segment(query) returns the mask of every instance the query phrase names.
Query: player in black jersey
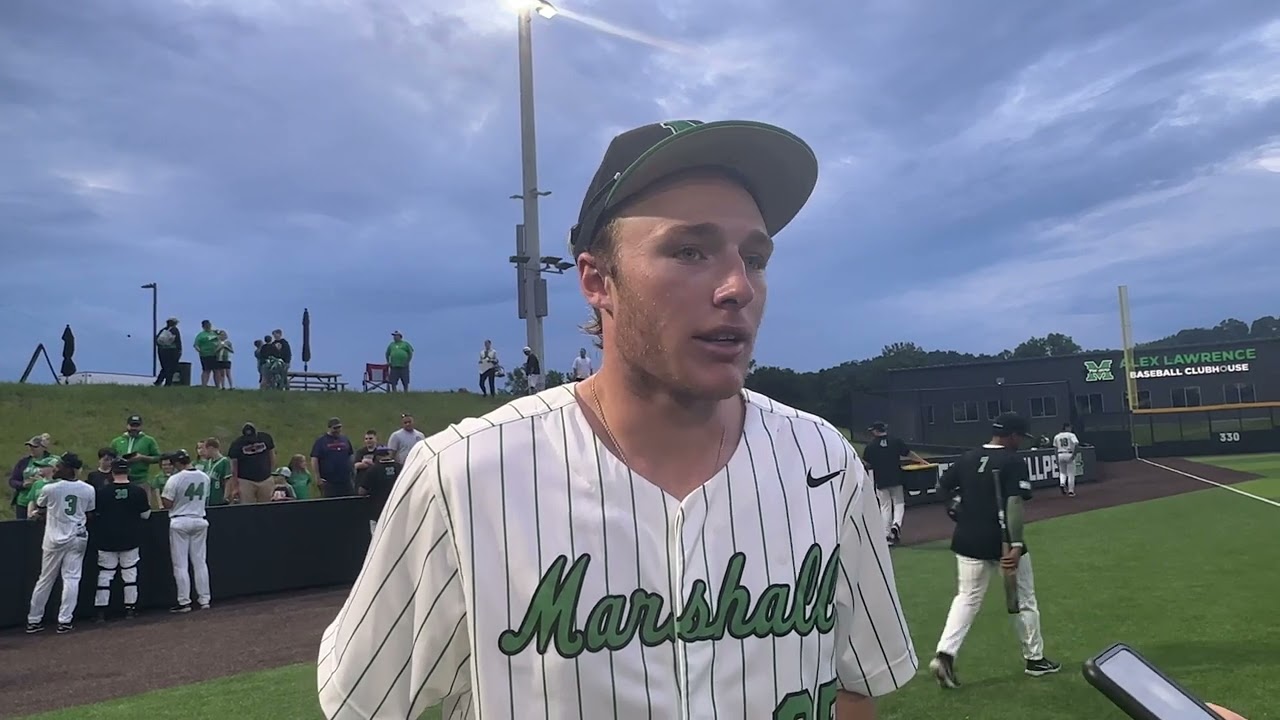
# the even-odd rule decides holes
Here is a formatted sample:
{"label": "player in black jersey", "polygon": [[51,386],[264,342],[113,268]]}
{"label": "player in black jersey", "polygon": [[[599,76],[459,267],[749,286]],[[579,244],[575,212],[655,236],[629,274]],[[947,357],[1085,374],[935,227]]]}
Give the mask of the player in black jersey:
{"label": "player in black jersey", "polygon": [[110,601],[110,585],[118,569],[123,583],[125,616],[134,617],[138,598],[137,580],[140,557],[139,550],[145,530],[145,524],[151,513],[149,498],[142,486],[129,482],[129,461],[117,458],[111,464],[111,481],[97,489],[96,510],[92,530],[98,549],[98,578],[94,604],[96,609],[98,622],[105,621],[107,607]]}
{"label": "player in black jersey", "polygon": [[375,532],[377,522],[384,508],[402,468],[396,461],[394,451],[388,446],[377,446],[373,455],[373,464],[362,470],[358,479],[358,495],[369,497],[371,501],[369,507],[369,524],[371,535]]}
{"label": "player in black jersey", "polygon": [[[1039,613],[1029,552],[1023,536],[1023,503],[1032,497],[1030,474],[1025,461],[1018,453],[1019,446],[1029,433],[1026,420],[1015,413],[1002,413],[993,423],[993,436],[989,442],[964,454],[944,472],[939,481],[939,491],[953,500],[956,522],[951,547],[957,558],[958,591],[953,601],[930,670],[943,688],[960,687],[954,668],[955,657],[980,608],[992,575],[1003,570],[1016,570],[1017,598],[1016,626],[1022,646],[1026,674],[1037,677],[1059,671],[1060,665],[1044,657]],[[1000,515],[998,498],[1005,499],[1003,529]],[[1009,547],[1007,554],[1001,551],[1005,542]]]}
{"label": "player in black jersey", "polygon": [[865,447],[862,456],[863,464],[872,475],[882,515],[887,542],[892,546],[898,544],[905,513],[904,473],[901,465],[908,461],[925,465],[927,461],[917,454],[900,438],[890,435],[886,423],[877,421],[868,428],[873,437]]}

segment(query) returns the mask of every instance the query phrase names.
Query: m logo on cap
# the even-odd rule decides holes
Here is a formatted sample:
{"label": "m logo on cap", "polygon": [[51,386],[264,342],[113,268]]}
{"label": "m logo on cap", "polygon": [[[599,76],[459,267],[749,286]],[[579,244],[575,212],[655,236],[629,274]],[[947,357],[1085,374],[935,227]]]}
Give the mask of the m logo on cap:
{"label": "m logo on cap", "polygon": [[685,131],[703,124],[701,121],[691,120],[675,120],[660,123],[660,126],[670,131],[672,135]]}

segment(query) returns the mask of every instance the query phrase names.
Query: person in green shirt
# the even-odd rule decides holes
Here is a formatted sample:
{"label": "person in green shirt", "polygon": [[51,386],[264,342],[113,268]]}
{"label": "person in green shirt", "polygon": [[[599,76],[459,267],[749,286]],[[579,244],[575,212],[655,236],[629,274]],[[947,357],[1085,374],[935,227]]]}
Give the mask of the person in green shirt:
{"label": "person in green shirt", "polygon": [[208,386],[210,378],[215,375],[216,365],[216,355],[219,345],[219,339],[217,333],[213,328],[211,321],[203,320],[201,324],[202,331],[196,335],[193,345],[199,356],[201,367],[201,387]]}
{"label": "person in green shirt", "polygon": [[307,469],[307,458],[301,454],[295,454],[291,459],[288,466],[290,474],[287,478],[287,482],[293,489],[296,499],[305,500],[311,498],[311,476]]}
{"label": "person in green shirt", "polygon": [[131,483],[137,484],[148,490],[148,495],[153,507],[159,507],[158,494],[149,485],[150,466],[159,462],[161,453],[156,440],[142,431],[143,420],[139,415],[132,415],[127,419],[125,433],[111,441],[110,446],[120,458],[130,462],[128,475]]}
{"label": "person in green shirt", "polygon": [[207,506],[227,505],[225,493],[225,481],[230,475],[230,459],[222,455],[220,449],[220,441],[214,437],[210,437],[197,444],[197,452],[200,459],[197,465],[200,470],[206,473],[210,479],[210,485]]}
{"label": "person in green shirt", "polygon": [[23,478],[24,486],[17,496],[17,506],[27,510],[27,517],[31,517],[31,503],[39,496],[40,490],[52,479],[55,468],[55,464],[40,464],[30,463],[23,472]]}
{"label": "person in green shirt", "polygon": [[386,347],[385,356],[389,369],[389,387],[391,392],[395,392],[397,384],[402,384],[405,392],[409,391],[410,373],[410,365],[414,351],[412,345],[403,339],[402,334],[397,330],[392,333],[393,341]]}

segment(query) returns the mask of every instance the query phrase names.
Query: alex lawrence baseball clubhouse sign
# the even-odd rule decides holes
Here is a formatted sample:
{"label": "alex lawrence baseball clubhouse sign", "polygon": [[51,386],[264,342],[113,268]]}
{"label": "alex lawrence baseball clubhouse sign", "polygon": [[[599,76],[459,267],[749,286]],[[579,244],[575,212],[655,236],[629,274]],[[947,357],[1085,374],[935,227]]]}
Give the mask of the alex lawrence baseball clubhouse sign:
{"label": "alex lawrence baseball clubhouse sign", "polygon": [[[1254,347],[1237,349],[1158,355],[1143,355],[1134,357],[1134,366],[1129,371],[1130,377],[1135,379],[1208,375],[1245,372],[1250,370],[1250,361],[1257,359],[1257,351]],[[1099,361],[1084,361],[1085,382],[1111,381],[1115,379],[1112,369],[1113,360],[1108,359]],[[1125,366],[1122,359],[1120,366]]]}

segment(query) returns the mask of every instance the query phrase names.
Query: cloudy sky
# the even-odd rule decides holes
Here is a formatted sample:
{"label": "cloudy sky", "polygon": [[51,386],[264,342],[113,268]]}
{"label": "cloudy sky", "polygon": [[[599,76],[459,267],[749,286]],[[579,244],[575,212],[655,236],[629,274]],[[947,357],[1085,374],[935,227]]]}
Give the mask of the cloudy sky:
{"label": "cloudy sky", "polygon": [[[565,15],[534,25],[539,164],[544,252],[559,252],[602,150],[616,131],[654,120],[748,118],[779,123],[811,141],[822,163],[814,200],[779,238],[758,361],[809,370],[871,355],[895,340],[970,351],[995,351],[1033,335],[1062,330],[1089,347],[1119,344],[1115,286],[1129,284],[1139,340],[1233,316],[1246,320],[1280,311],[1280,6],[1269,2],[1218,0],[928,1],[564,0]],[[278,326],[297,338],[304,306],[313,313],[314,368],[357,376],[399,328],[418,347],[417,386],[470,387],[481,340],[489,336],[510,362],[524,343],[510,265],[520,189],[515,18],[500,0],[100,0],[78,3],[7,0],[0,4],[0,240],[6,260],[0,311],[9,344],[0,354],[0,378],[15,379],[38,341],[56,348],[65,323],[77,332],[81,370],[148,372],[151,299],[140,283],[160,282],[160,314],[180,316],[190,336],[204,317],[227,329],[247,356],[252,338]],[[587,313],[572,277],[551,277],[547,364],[563,368],[582,342],[576,329]]]}

